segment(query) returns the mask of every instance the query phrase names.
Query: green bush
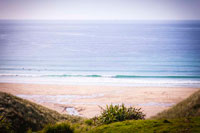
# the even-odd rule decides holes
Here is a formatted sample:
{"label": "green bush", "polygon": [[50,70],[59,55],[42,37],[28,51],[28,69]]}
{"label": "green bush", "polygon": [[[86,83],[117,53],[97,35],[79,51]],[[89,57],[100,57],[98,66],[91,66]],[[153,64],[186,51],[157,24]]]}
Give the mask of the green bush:
{"label": "green bush", "polygon": [[127,120],[131,120],[135,119],[133,120],[143,119],[145,118],[145,114],[141,111],[141,108],[136,109],[138,108],[131,107],[127,108],[124,104],[120,105],[112,105],[112,103],[109,107],[107,104],[106,109],[103,109],[102,107],[102,111],[100,116],[93,118],[94,122],[95,123],[104,124],[108,124],[114,122]]}
{"label": "green bush", "polygon": [[51,125],[47,125],[42,131],[42,133],[73,133],[74,131],[74,129],[67,123],[57,123],[59,124]]}
{"label": "green bush", "polygon": [[90,126],[94,123],[93,122],[91,119],[87,119],[89,120],[85,120],[85,123]]}
{"label": "green bush", "polygon": [[13,130],[11,125],[8,121],[7,123],[5,116],[1,114],[0,117],[0,132],[5,133],[11,133],[15,131]]}

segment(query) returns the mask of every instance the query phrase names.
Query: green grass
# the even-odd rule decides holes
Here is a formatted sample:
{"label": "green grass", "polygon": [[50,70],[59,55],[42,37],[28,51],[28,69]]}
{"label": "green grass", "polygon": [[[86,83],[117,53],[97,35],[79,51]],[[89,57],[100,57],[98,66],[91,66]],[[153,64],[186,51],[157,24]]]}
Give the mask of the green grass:
{"label": "green grass", "polygon": [[124,104],[120,105],[114,105],[110,104],[112,105],[107,105],[105,109],[103,108],[101,108],[102,110],[101,114],[98,116],[93,118],[94,122],[96,121],[97,123],[102,124],[108,124],[113,122],[129,120],[133,120],[144,119],[145,115],[141,110],[141,108],[130,107],[126,108]]}
{"label": "green grass", "polygon": [[168,110],[162,112],[151,118],[154,119],[171,119],[187,117],[191,117],[200,116],[200,90],[198,91],[193,94],[188,98],[179,103]]}
{"label": "green grass", "polygon": [[9,94],[0,92],[0,132],[5,131],[5,133],[11,131],[23,133],[29,130],[30,133],[33,131],[44,132],[51,131],[55,133],[59,131],[70,130],[75,133],[87,133],[85,132],[94,133],[155,133],[196,133],[200,132],[200,91],[197,91],[187,99],[179,103],[168,110],[162,112],[148,120],[128,120],[120,122],[116,122],[109,124],[105,124],[98,126],[91,120],[83,118],[66,115],[62,115],[57,112],[31,102],[22,99]]}
{"label": "green grass", "polygon": [[132,120],[120,122],[117,122],[109,124],[96,127],[89,131],[92,133],[121,133],[130,133],[134,132],[138,133],[155,133],[153,132],[160,133],[199,133],[200,131],[200,91],[197,91],[188,98],[174,106],[168,110],[162,112],[148,120]]}
{"label": "green grass", "polygon": [[46,126],[45,127],[40,133],[74,133],[74,130],[69,123],[58,123],[53,125],[51,124],[50,124]]}
{"label": "green grass", "polygon": [[5,133],[11,133],[15,131],[13,130],[11,124],[7,121],[6,120],[5,116],[0,116],[0,132]]}
{"label": "green grass", "polygon": [[[11,125],[9,128],[11,129],[9,130],[15,130],[13,131],[22,133],[28,130],[28,129],[32,129],[33,131],[37,131],[42,129],[45,125],[50,124],[54,124],[59,121],[68,121],[72,123],[78,123],[82,121],[83,121],[81,117],[76,117],[68,115],[62,115],[55,111],[51,110],[47,108],[34,103],[27,100],[22,99],[7,93],[0,92],[0,116],[4,117],[4,124],[5,122]],[[2,123],[1,121],[0,125]]]}
{"label": "green grass", "polygon": [[196,133],[200,132],[200,117],[196,117],[194,118],[185,118],[166,120],[130,120],[128,121],[118,122],[110,124],[97,127],[89,131],[89,133]]}

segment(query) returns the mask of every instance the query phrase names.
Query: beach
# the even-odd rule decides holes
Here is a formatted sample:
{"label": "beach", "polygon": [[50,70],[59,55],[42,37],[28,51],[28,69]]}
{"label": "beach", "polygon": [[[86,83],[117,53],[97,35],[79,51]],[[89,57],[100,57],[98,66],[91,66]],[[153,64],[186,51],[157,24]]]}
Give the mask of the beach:
{"label": "beach", "polygon": [[148,118],[166,109],[167,109],[190,96],[191,94],[198,90],[198,88],[178,87],[143,87],[109,86],[87,85],[57,85],[35,84],[13,83],[0,83],[0,91],[9,93],[42,105],[51,109],[58,111],[59,113],[77,115],[89,118],[93,117],[100,114],[101,108],[107,105],[112,104],[119,104],[123,103],[127,106],[134,106],[143,110],[146,115],[146,118]]}
{"label": "beach", "polygon": [[200,49],[199,45],[200,21],[142,21],[139,23],[135,21],[126,21],[126,20],[114,22],[105,20],[105,21],[51,21],[11,20],[6,21],[0,20],[0,48],[0,91],[4,91],[45,106],[61,113],[66,113],[90,118],[100,114],[101,108],[111,104],[119,104],[123,103],[127,106],[134,106],[142,109],[148,118],[172,106],[188,97],[200,87]]}

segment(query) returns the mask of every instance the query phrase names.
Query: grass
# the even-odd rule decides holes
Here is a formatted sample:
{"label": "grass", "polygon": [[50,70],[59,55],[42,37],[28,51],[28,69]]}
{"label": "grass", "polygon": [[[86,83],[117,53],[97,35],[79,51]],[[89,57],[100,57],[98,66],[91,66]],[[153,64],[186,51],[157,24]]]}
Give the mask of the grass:
{"label": "grass", "polygon": [[0,132],[5,133],[11,133],[15,131],[13,130],[11,125],[7,120],[6,122],[5,116],[0,116]]}
{"label": "grass", "polygon": [[143,119],[145,118],[145,114],[141,111],[141,108],[129,107],[127,108],[124,104],[120,105],[114,105],[110,104],[112,105],[107,105],[105,109],[101,107],[102,111],[100,115],[96,117],[93,118],[95,124],[96,123],[103,124],[107,124],[119,121],[131,120],[135,119],[133,120]]}
{"label": "grass", "polygon": [[74,133],[74,129],[72,128],[70,124],[66,123],[58,123],[53,125],[51,124],[50,124],[46,126],[45,127],[41,132],[42,133]]}
{"label": "grass", "polygon": [[4,122],[8,123],[12,126],[10,126],[10,130],[14,130],[16,132],[24,132],[28,130],[28,129],[32,129],[33,131],[37,131],[42,129],[45,125],[50,124],[54,124],[59,121],[68,121],[72,123],[78,123],[84,120],[81,119],[83,118],[67,115],[62,115],[55,111],[51,110],[47,108],[34,103],[27,100],[22,99],[17,97],[10,94],[4,93],[5,92],[0,92],[0,116],[3,117],[4,117]]}
{"label": "grass", "polygon": [[57,112],[31,102],[22,99],[9,94],[0,92],[0,132],[18,132],[22,133],[27,131],[27,129],[30,133],[33,131],[37,131],[40,133],[55,132],[55,133],[69,130],[70,132],[79,133],[125,133],[158,133],[196,133],[200,132],[200,91],[197,91],[187,99],[179,103],[168,110],[162,112],[148,120],[129,120],[118,122],[114,122],[109,124],[97,125],[90,119],[88,119],[66,115],[62,115]]}
{"label": "grass", "polygon": [[196,133],[200,132],[200,117],[197,117],[193,118],[185,118],[166,120],[167,119],[159,120],[130,120],[121,122],[111,123],[113,124],[104,125],[97,127],[89,131],[89,133]]}
{"label": "grass", "polygon": [[187,117],[191,117],[200,116],[200,90],[198,91],[193,94],[188,98],[186,99],[174,106],[170,109],[162,112],[151,118],[154,119],[173,119]]}
{"label": "grass", "polygon": [[148,120],[129,120],[121,122],[115,122],[110,124],[106,124],[99,126],[95,127],[88,131],[90,133],[200,133],[200,91],[197,91],[188,98],[174,106],[168,110],[162,112]]}

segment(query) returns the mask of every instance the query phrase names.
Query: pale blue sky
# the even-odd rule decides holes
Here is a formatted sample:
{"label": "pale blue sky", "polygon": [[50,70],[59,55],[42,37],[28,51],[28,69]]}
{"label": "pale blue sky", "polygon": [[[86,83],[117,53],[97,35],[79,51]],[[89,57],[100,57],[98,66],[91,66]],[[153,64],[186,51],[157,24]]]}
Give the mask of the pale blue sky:
{"label": "pale blue sky", "polygon": [[122,20],[126,19],[131,20],[152,20],[173,19],[177,20],[182,19],[200,19],[200,0],[0,0],[0,19],[56,19],[91,20]]}

